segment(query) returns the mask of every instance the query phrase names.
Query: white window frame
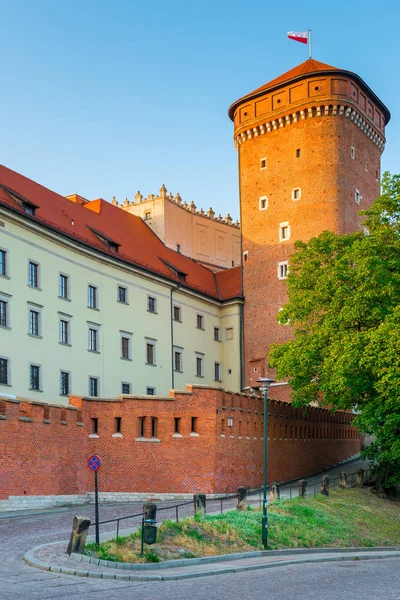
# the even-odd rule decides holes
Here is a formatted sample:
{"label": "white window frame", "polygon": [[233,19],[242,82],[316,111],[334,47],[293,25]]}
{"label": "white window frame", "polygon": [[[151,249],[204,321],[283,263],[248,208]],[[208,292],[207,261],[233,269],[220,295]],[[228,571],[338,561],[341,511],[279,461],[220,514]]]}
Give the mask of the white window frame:
{"label": "white window frame", "polygon": [[[60,369],[60,377],[59,382],[60,386],[59,395],[63,397],[66,397],[70,395],[71,393],[71,372],[67,370],[63,369]],[[61,375],[64,373],[68,375],[68,391],[66,394],[62,393],[61,384]]]}
{"label": "white window frame", "polygon": [[[204,378],[204,357],[205,357],[204,353],[199,352],[195,352],[195,376],[200,378]],[[197,360],[200,359],[201,361],[201,365],[200,374],[198,374],[197,367]]]}
{"label": "white window frame", "polygon": [[[147,295],[147,311],[151,313],[152,314],[157,314],[157,298],[154,296]],[[154,310],[150,310],[150,300],[153,300],[154,302]]]}
{"label": "white window frame", "polygon": [[[93,323],[91,322],[87,322],[88,328],[87,334],[88,336],[88,346],[87,348],[89,352],[96,353],[100,353],[100,349],[99,351],[100,345],[100,324]],[[92,330],[96,331],[96,348],[97,349],[93,350],[90,348],[90,330]]]}
{"label": "white window frame", "polygon": [[[204,315],[200,313],[196,313],[196,328],[200,330],[204,330],[205,329],[204,324]],[[198,319],[201,318],[201,326],[198,325]]]}
{"label": "white window frame", "polygon": [[[60,311],[58,311],[59,321],[59,344],[60,344],[64,346],[71,346],[72,344],[72,330],[71,323],[72,315],[67,314]],[[63,342],[61,338],[61,321],[63,321],[67,322],[67,342]]]}
{"label": "white window frame", "polygon": [[362,196],[359,190],[357,189],[356,188],[354,198],[356,203],[359,205],[361,203],[362,197]]}
{"label": "white window frame", "polygon": [[[287,274],[288,276],[289,270],[288,261],[280,261],[278,264],[278,278],[279,280],[283,280],[287,279]],[[286,275],[284,276],[281,275],[281,267],[285,266],[286,264]]]}
{"label": "white window frame", "polygon": [[[100,303],[99,300],[99,289],[97,285],[90,283],[88,283],[87,292],[87,307],[92,310],[99,310]],[[90,305],[90,298],[89,289],[94,287],[95,291],[95,305],[93,306]]]}
{"label": "white window frame", "polygon": [[[214,381],[218,382],[222,382],[222,364],[219,362],[215,361],[214,364]],[[218,379],[216,376],[217,374],[217,370],[218,372]]]}
{"label": "white window frame", "polygon": [[0,354],[0,359],[8,361],[7,362],[7,383],[1,383],[0,381],[0,386],[12,387],[11,386],[11,358],[7,356],[1,355]]}
{"label": "white window frame", "polygon": [[[131,361],[132,359],[132,334],[133,333],[122,330],[120,330],[120,356],[121,360],[127,360]],[[122,339],[124,338],[128,339],[128,357],[124,357],[122,351]]]}
{"label": "white window frame", "polygon": [[[117,302],[121,303],[119,304],[128,305],[129,303],[128,292],[128,288],[125,286],[118,284],[117,287]],[[119,296],[120,294],[120,289],[126,290],[125,291],[125,301],[120,300]]]}
{"label": "white window frame", "polygon": [[217,342],[221,342],[221,328],[217,326],[214,326],[213,329],[213,340]]}
{"label": "white window frame", "polygon": [[[156,344],[157,340],[155,339],[146,337],[145,340],[145,364],[148,366],[157,366],[156,349]],[[153,362],[149,363],[147,360],[148,357],[147,352],[147,346],[150,345],[153,347]]]}
{"label": "white window frame", "polygon": [[[28,287],[31,289],[41,290],[41,269],[40,265],[37,261],[32,259],[28,259]],[[37,268],[37,285],[35,286],[30,284],[30,266],[31,264],[36,266]]]}
{"label": "white window frame", "polygon": [[351,159],[354,160],[355,160],[356,152],[356,150],[354,146],[351,146]]}
{"label": "white window frame", "polygon": [[[173,321],[177,322],[182,323],[182,310],[181,306],[174,304],[173,307]],[[178,309],[179,318],[177,320],[175,317],[175,309]]]}
{"label": "white window frame", "polygon": [[[265,170],[267,167],[267,158],[265,157],[260,159],[260,170]],[[264,167],[263,164],[263,160],[264,162]]]}
{"label": "white window frame", "polygon": [[[59,272],[58,283],[59,287],[59,291],[58,295],[59,299],[66,300],[70,300],[70,276],[67,274],[63,272]],[[65,277],[67,280],[67,295],[62,297],[61,293],[61,277]]]}
{"label": "white window frame", "polygon": [[[28,307],[28,334],[29,336],[34,338],[41,339],[42,337],[42,312],[43,306],[28,301],[27,303]],[[38,313],[38,334],[32,334],[30,330],[30,312],[32,311]]]}
{"label": "white window frame", "polygon": [[[291,234],[289,222],[283,222],[279,224],[279,238],[280,242],[285,242],[289,240],[290,238],[290,234]],[[283,236],[284,230],[286,230],[286,237]]]}
{"label": "white window frame", "polygon": [[243,252],[243,262],[247,262],[248,258],[248,254],[249,254],[247,250]]}
{"label": "white window frame", "polygon": [[11,304],[10,299],[12,296],[8,294],[1,292],[0,293],[0,301],[2,301],[6,303],[6,321],[4,326],[0,324],[0,328],[5,329],[11,329],[11,312],[10,308]]}
{"label": "white window frame", "polygon": [[[173,366],[174,372],[181,373],[183,373],[183,348],[178,346],[174,346],[173,349]],[[180,370],[176,369],[175,357],[175,353],[180,355]]]}
{"label": "white window frame", "polygon": [[[266,210],[268,207],[268,197],[266,196],[261,196],[259,199],[259,210]],[[263,203],[265,203],[265,206],[262,206]]]}
{"label": "white window frame", "polygon": [[[297,201],[300,200],[302,194],[300,186],[292,189],[292,199],[293,201]],[[299,193],[298,197],[296,197],[296,193],[298,192]]]}
{"label": "white window frame", "polygon": [[[31,363],[30,361],[29,366],[29,390],[32,391],[37,392],[41,392],[43,391],[42,382],[42,365],[41,365],[37,363]],[[38,367],[39,369],[39,388],[32,388],[31,385],[31,367]]]}
{"label": "white window frame", "polygon": [[8,249],[4,247],[0,247],[0,251],[5,253],[4,264],[5,269],[4,270],[4,274],[0,273],[0,277],[7,279],[10,279],[9,272],[10,272],[9,265],[9,251]]}
{"label": "white window frame", "polygon": [[[99,376],[89,375],[88,380],[88,393],[89,397],[100,397],[100,378]],[[92,379],[97,381],[97,395],[95,396],[91,396],[90,391],[91,393],[90,385],[91,387],[91,381]]]}

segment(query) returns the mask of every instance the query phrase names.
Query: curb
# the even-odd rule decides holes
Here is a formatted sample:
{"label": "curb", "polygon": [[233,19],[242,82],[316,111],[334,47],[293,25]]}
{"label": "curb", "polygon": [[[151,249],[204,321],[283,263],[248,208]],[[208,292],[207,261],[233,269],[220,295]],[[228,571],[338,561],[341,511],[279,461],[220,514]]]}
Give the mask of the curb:
{"label": "curb", "polygon": [[[395,547],[359,548],[337,549],[339,548],[285,550],[271,551],[263,551],[194,559],[184,559],[176,561],[168,561],[154,565],[135,565],[127,563],[110,563],[95,558],[93,563],[108,568],[113,567],[115,572],[107,571],[92,571],[84,569],[65,568],[43,562],[35,558],[35,551],[49,544],[42,544],[27,552],[23,558],[28,565],[47,571],[82,577],[131,581],[163,581],[178,580],[249,571],[300,564],[330,562],[385,559],[400,557],[400,548]],[[222,566],[218,569],[213,568],[199,572],[189,572],[169,574],[131,574],[126,571],[143,571],[167,569],[180,567],[187,568],[202,564],[209,564],[238,559],[288,555],[292,557],[298,553],[300,558],[291,558],[277,562],[272,562],[248,565],[228,566]],[[337,554],[337,556],[306,556],[321,553]],[[90,563],[91,557],[86,557],[82,561],[83,555],[77,555],[81,558],[81,562]]]}

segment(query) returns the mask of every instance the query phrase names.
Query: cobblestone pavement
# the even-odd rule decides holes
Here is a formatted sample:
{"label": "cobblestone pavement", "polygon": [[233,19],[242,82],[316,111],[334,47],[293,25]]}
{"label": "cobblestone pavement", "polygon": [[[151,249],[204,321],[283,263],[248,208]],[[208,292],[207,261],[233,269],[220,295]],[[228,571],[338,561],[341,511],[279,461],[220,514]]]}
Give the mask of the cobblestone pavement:
{"label": "cobblestone pavement", "polygon": [[[175,598],[187,598],[196,599],[228,597],[230,593],[237,594],[241,589],[254,590],[241,597],[255,599],[267,597],[263,588],[265,581],[277,578],[282,579],[282,571],[273,576],[274,569],[264,572],[254,572],[206,578],[193,585],[193,581],[150,583],[122,582],[80,578],[41,571],[25,564],[22,558],[26,551],[38,545],[69,538],[73,516],[78,513],[84,514],[94,520],[94,510],[92,506],[48,510],[47,512],[18,515],[0,515],[0,600],[69,598],[81,594],[86,598],[93,596],[109,600],[131,598],[142,600],[157,598],[162,593],[164,600]],[[101,506],[101,520],[128,515],[140,510],[141,504]],[[315,573],[320,569],[340,572],[340,567],[329,565],[322,567],[304,565],[285,570],[285,590],[288,585],[287,572],[298,572],[302,569]],[[388,571],[384,564],[393,563],[399,573],[400,560],[392,559],[385,561],[369,561],[380,569]],[[366,562],[359,566],[363,573],[375,573],[374,568]],[[102,526],[102,532],[115,532],[115,523]],[[180,509],[180,515],[192,514],[193,508],[189,505]],[[163,518],[174,518],[175,509],[164,511]],[[354,462],[346,465],[347,472],[354,472],[358,465]],[[351,573],[354,566],[342,565],[343,573]],[[396,597],[388,595],[385,590],[386,599],[400,599],[400,591]],[[209,503],[209,510],[218,510],[218,504]],[[135,521],[125,522],[124,527],[134,527]],[[372,592],[370,596],[351,596],[352,600],[358,598],[372,598]],[[267,596],[285,599],[287,596]],[[159,506],[167,506],[169,503],[160,503]],[[260,586],[258,593],[254,585]],[[391,579],[395,580],[394,571]],[[341,466],[339,472],[345,469]],[[307,594],[308,598],[314,597]]]}

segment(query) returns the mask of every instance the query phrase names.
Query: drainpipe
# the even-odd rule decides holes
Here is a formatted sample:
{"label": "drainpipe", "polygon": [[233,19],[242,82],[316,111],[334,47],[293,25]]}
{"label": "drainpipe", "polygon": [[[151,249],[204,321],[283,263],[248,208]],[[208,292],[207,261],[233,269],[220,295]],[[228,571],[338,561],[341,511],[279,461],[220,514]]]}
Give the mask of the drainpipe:
{"label": "drainpipe", "polygon": [[174,288],[171,287],[170,292],[170,312],[171,334],[171,380],[172,384],[171,385],[171,389],[174,389],[175,385],[174,368],[174,338],[173,315],[173,292]]}

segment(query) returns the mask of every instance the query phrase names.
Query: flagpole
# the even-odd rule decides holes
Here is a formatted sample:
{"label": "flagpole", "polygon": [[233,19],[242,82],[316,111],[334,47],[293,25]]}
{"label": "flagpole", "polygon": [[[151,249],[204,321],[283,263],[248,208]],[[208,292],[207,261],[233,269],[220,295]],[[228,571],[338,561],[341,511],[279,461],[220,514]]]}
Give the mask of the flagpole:
{"label": "flagpole", "polygon": [[312,33],[310,28],[308,31],[308,41],[309,59],[313,58],[312,57]]}

